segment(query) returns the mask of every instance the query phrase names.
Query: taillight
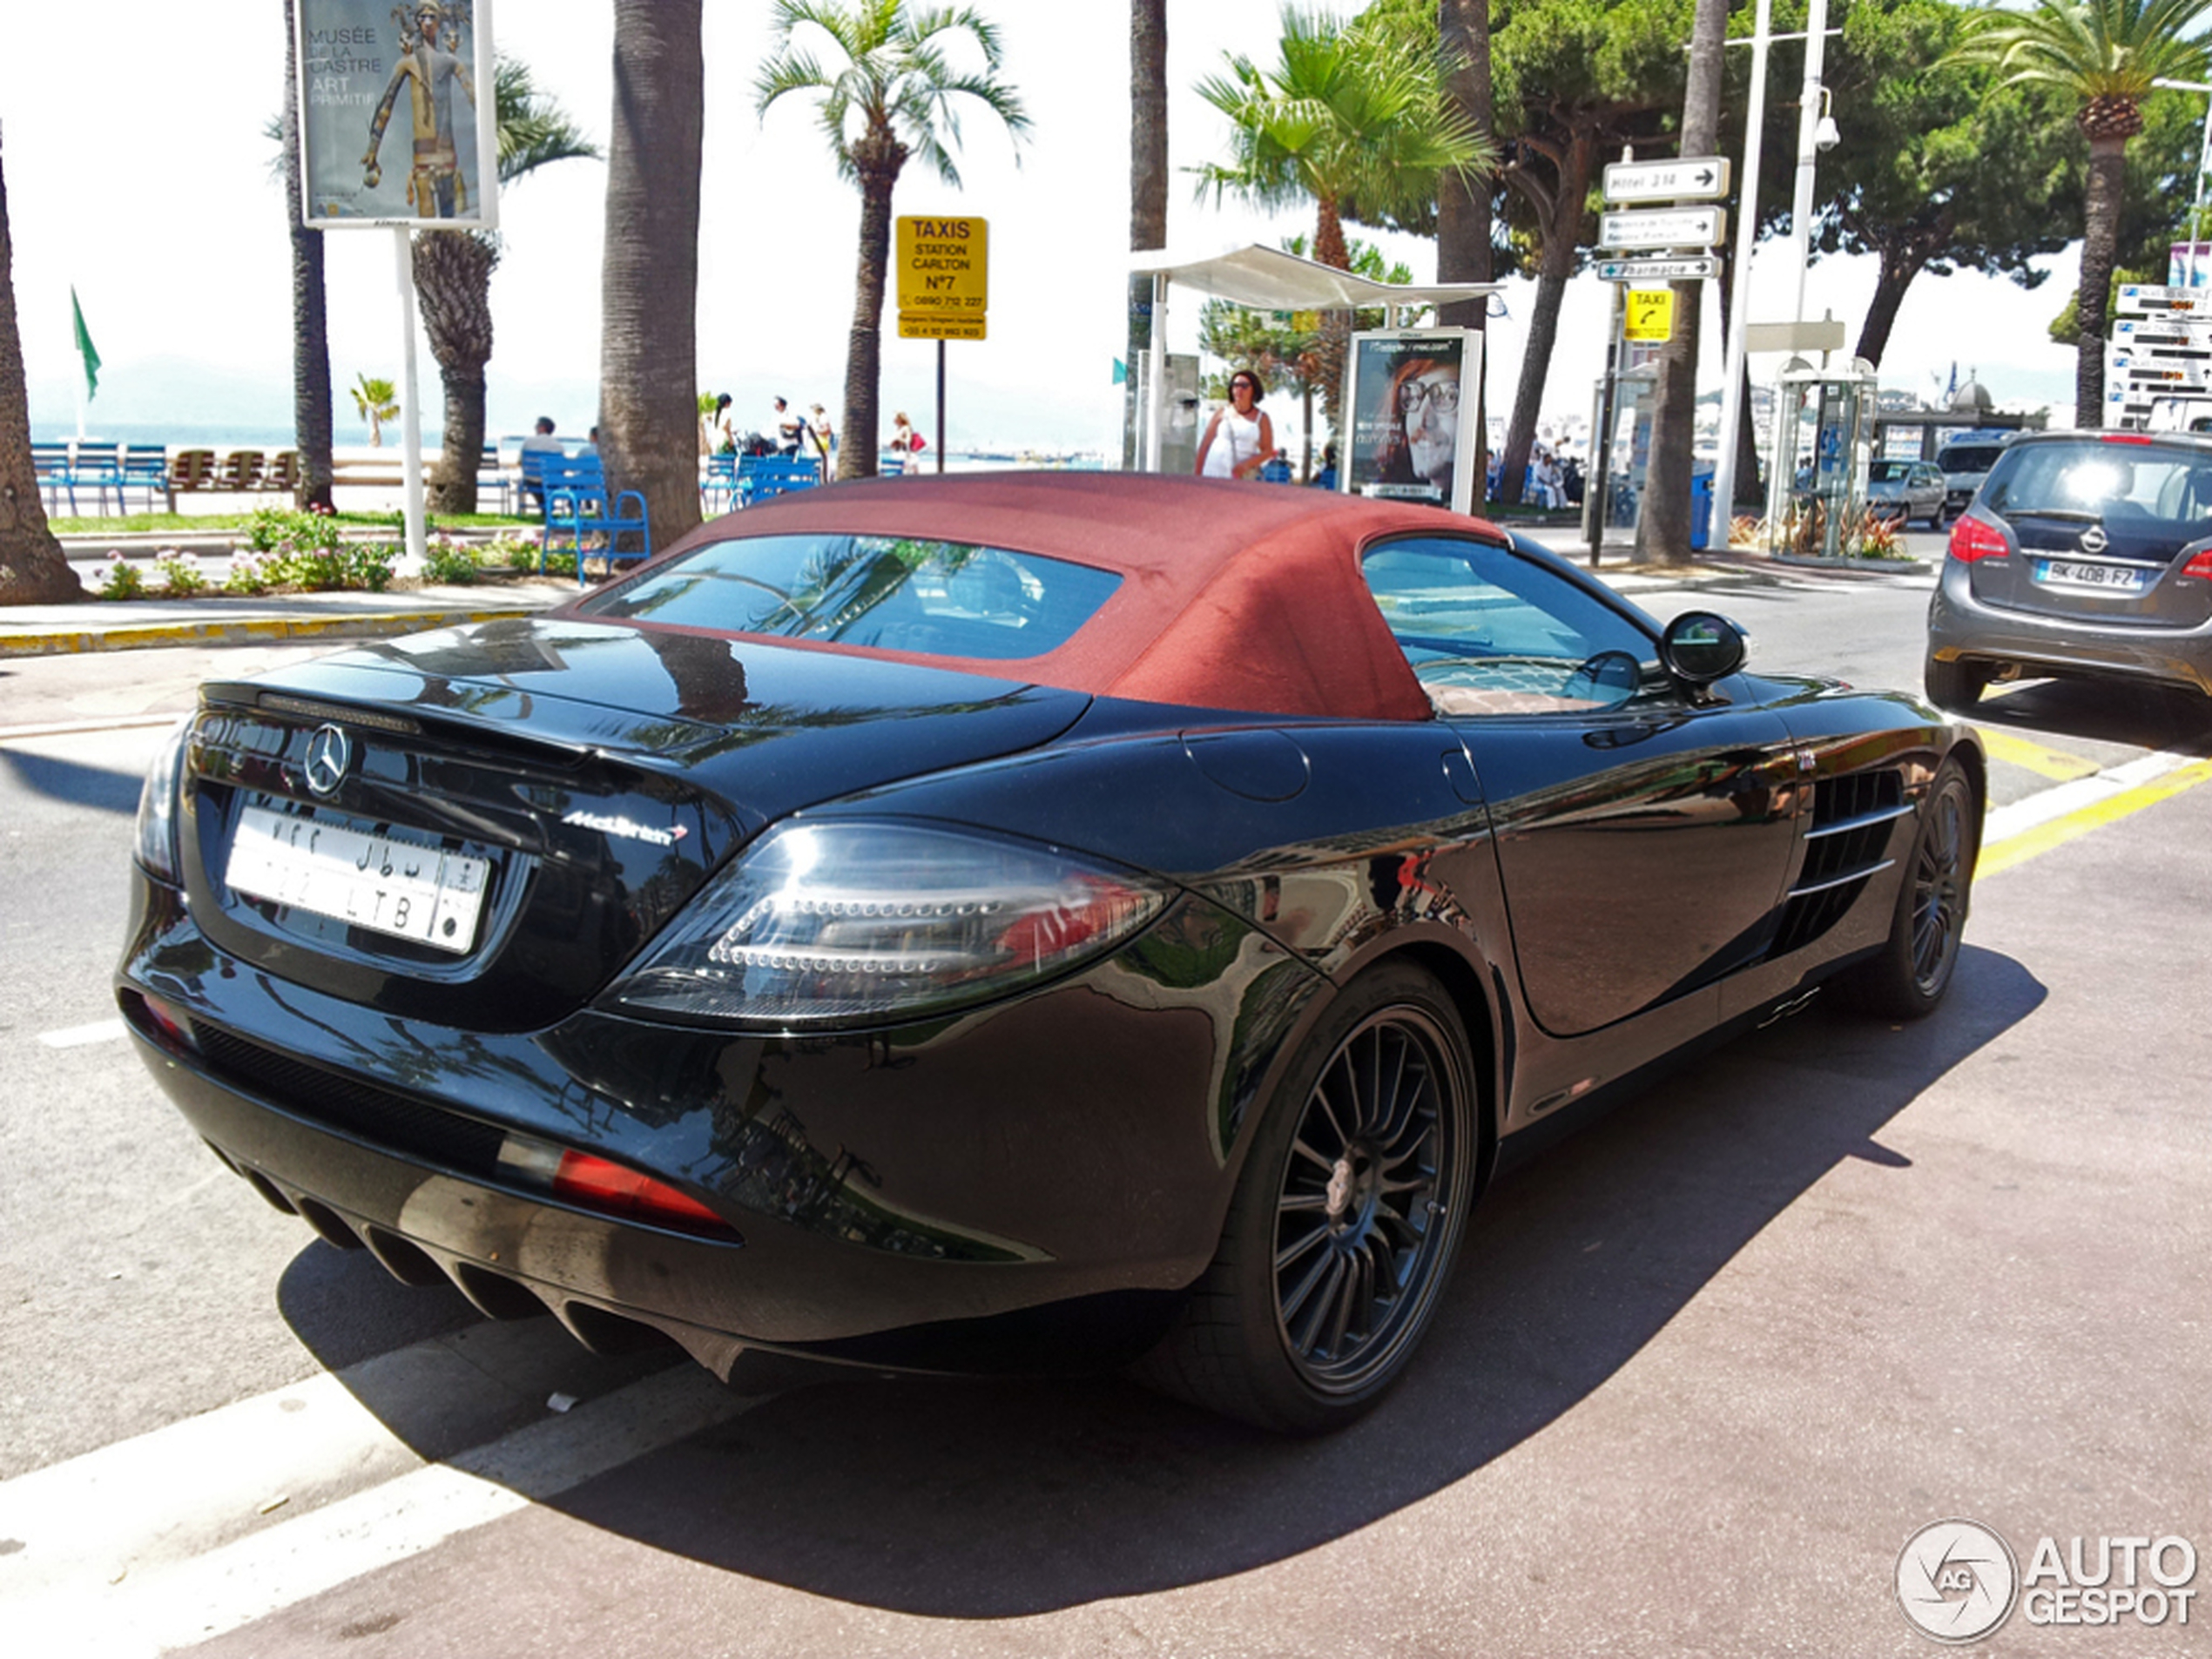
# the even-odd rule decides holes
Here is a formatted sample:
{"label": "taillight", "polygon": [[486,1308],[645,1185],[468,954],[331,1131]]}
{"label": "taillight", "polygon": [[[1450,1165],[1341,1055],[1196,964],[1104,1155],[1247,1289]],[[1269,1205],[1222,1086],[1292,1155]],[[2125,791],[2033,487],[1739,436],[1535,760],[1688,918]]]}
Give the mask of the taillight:
{"label": "taillight", "polygon": [[172,883],[179,882],[176,820],[179,793],[192,722],[189,718],[180,721],[157,752],[142,788],[134,833],[136,855],[140,864],[156,876]]}
{"label": "taillight", "polygon": [[2106,432],[2100,435],[2102,442],[2148,446],[2154,440],[2148,435],[2128,432]]}
{"label": "taillight", "polygon": [[2182,568],[2181,575],[2212,580],[2212,549],[2205,549],[2192,556]]}
{"label": "taillight", "polygon": [[502,1143],[497,1161],[503,1174],[520,1184],[536,1188],[578,1208],[705,1237],[741,1243],[735,1230],[711,1209],[671,1185],[601,1157],[511,1134]]}
{"label": "taillight", "polygon": [[1167,905],[1169,889],[1142,874],[1044,846],[906,823],[846,821],[789,825],[772,832],[720,874],[608,995],[631,1010],[782,1027],[907,1018],[1008,995],[1096,956],[1143,928]]}
{"label": "taillight", "polygon": [[1986,558],[2005,558],[2011,550],[2003,533],[1986,522],[1967,514],[1956,522],[1948,543],[1948,556],[1963,563],[1970,563]]}

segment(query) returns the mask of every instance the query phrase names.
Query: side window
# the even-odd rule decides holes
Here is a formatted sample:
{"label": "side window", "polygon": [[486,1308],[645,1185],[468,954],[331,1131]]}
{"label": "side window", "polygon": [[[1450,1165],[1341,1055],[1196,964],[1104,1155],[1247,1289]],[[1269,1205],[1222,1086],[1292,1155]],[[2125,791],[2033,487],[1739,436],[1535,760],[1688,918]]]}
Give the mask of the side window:
{"label": "side window", "polygon": [[1657,672],[1656,641],[1642,627],[1568,579],[1508,550],[1470,540],[1435,537],[1387,542],[1368,551],[1362,565],[1369,590],[1438,713],[1449,717],[1569,712],[1620,706],[1663,681]]}

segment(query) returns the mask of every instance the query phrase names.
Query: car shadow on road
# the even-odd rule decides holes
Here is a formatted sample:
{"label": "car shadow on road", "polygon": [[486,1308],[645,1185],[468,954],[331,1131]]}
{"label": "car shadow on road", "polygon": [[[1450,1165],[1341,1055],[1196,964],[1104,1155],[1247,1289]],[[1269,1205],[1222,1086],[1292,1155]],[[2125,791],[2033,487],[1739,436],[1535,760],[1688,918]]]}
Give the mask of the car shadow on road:
{"label": "car shadow on road", "polygon": [[1755,1238],[1845,1159],[1865,1159],[1912,1180],[1911,1161],[1880,1144],[1880,1131],[1932,1084],[2039,1007],[2045,988],[2017,961],[1970,948],[1946,1007],[1929,1022],[1900,1028],[1815,1008],[1720,1049],[1506,1171],[1474,1219],[1460,1269],[1421,1356],[1399,1389],[1365,1421],[1329,1440],[1286,1440],[1238,1426],[1117,1382],[1018,1383],[864,1378],[784,1392],[730,1421],[550,1500],[550,1507],[599,1528],[710,1566],[859,1604],[931,1616],[1006,1618],[1220,1578],[1300,1554],[1388,1517],[1513,1451],[1615,1376]]}
{"label": "car shadow on road", "polygon": [[89,765],[53,756],[10,749],[0,749],[0,764],[24,789],[72,806],[125,815],[136,813],[144,780],[141,776]]}
{"label": "car shadow on road", "polygon": [[2060,679],[2025,683],[2018,689],[1986,693],[1971,710],[1972,720],[1985,726],[2125,744],[2194,756],[2212,756],[2212,700],[2185,690],[2103,679]]}

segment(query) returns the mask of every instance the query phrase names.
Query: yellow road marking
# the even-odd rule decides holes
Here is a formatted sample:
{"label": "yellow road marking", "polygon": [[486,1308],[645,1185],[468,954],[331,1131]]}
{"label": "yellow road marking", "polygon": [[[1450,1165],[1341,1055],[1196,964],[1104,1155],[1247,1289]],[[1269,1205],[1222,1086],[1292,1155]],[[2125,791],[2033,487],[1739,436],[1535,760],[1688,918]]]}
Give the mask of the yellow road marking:
{"label": "yellow road marking", "polygon": [[1977,865],[1978,878],[1995,874],[2124,817],[2212,779],[2212,761],[2202,761],[2182,767],[2142,785],[2124,791],[1983,848]]}
{"label": "yellow road marking", "polygon": [[1974,727],[1989,757],[2060,782],[2092,775],[2101,769],[2096,762],[2048,748],[2006,731]]}

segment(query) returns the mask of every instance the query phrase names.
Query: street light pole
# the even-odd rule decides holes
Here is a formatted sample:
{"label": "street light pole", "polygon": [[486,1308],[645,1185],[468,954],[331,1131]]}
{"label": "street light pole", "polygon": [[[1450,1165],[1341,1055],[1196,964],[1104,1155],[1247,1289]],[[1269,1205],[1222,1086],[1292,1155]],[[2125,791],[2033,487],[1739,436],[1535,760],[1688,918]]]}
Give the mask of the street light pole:
{"label": "street light pole", "polygon": [[1804,320],[1804,298],[1809,263],[1809,244],[1817,136],[1823,96],[1822,83],[1828,0],[1811,0],[1807,27],[1806,52],[1798,130],[1797,172],[1792,208],[1791,236],[1797,264],[1796,297],[1792,320],[1797,323]]}

